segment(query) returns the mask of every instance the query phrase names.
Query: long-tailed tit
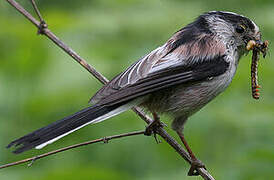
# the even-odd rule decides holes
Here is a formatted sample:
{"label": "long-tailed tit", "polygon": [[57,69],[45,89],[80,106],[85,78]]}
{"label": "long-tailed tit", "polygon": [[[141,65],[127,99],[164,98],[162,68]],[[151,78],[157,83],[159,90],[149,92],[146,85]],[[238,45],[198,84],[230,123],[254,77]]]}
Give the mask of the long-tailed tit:
{"label": "long-tailed tit", "polygon": [[[33,148],[39,149],[89,124],[94,124],[105,120],[111,117],[119,114],[135,106],[142,106],[150,111],[154,116],[156,123],[158,119],[157,114],[165,113],[173,117],[172,129],[177,132],[189,153],[192,159],[192,173],[195,168],[203,166],[201,162],[196,158],[187,144],[182,132],[187,119],[226,89],[231,82],[236,71],[241,56],[247,52],[246,47],[247,43],[251,40],[261,41],[261,34],[257,25],[252,21],[244,16],[229,12],[213,11],[201,15],[193,22],[178,31],[164,44],[137,61],[126,70],[114,78],[100,89],[91,99],[93,105],[82,110],[74,114],[28,134],[10,143],[7,147],[18,146],[14,153],[20,153]],[[146,132],[150,132],[148,128]]]}

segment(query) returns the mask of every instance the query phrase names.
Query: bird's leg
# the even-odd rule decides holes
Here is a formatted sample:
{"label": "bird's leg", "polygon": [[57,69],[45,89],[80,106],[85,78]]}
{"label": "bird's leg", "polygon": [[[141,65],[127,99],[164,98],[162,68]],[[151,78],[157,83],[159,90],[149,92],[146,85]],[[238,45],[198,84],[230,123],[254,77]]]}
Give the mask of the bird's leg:
{"label": "bird's leg", "polygon": [[197,168],[205,168],[205,165],[199,160],[198,160],[190,148],[187,142],[184,137],[184,134],[180,131],[176,131],[181,140],[189,154],[191,159],[191,166],[188,172],[188,175],[191,176],[195,176],[199,175],[198,170],[197,172]]}
{"label": "bird's leg", "polygon": [[153,117],[153,121],[146,127],[145,132],[144,134],[148,136],[149,136],[155,132],[155,127],[157,127],[160,121],[160,117],[154,112],[152,113]]}
{"label": "bird's leg", "polygon": [[166,126],[165,124],[160,121],[160,117],[157,115],[158,114],[154,112],[152,113],[153,117],[153,121],[146,127],[144,135],[145,135],[149,136],[153,134],[155,139],[157,143],[161,143],[160,142],[157,138],[156,135],[157,129],[158,127],[162,127]]}

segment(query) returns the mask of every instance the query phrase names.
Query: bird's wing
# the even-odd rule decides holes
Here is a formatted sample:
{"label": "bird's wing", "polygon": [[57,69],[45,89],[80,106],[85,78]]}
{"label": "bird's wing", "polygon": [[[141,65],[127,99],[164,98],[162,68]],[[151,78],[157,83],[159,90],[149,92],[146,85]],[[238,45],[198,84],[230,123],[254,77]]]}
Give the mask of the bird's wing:
{"label": "bird's wing", "polygon": [[131,66],[125,71],[117,76],[104,86],[92,97],[91,101],[95,103],[99,101],[103,103],[110,103],[111,101],[115,101],[119,102],[118,99],[123,100],[121,99],[127,100],[153,92],[157,90],[169,87],[178,84],[185,83],[191,81],[197,81],[206,78],[219,75],[225,72],[228,64],[224,59],[225,46],[217,41],[209,34],[204,33],[192,38],[196,38],[191,42],[185,41],[187,32],[184,30],[179,31],[166,43],[162,46],[156,49],[141,59]]}
{"label": "bird's wing", "polygon": [[127,86],[115,92],[99,101],[99,104],[104,105],[110,106],[112,105],[123,104],[132,100],[139,97],[152,93],[156,91],[171,87],[175,85],[186,83],[201,81],[211,77],[215,77],[225,73],[229,66],[229,63],[224,60],[224,56],[217,56],[207,61],[205,61],[202,63],[193,64],[192,66],[180,65],[164,69],[154,72],[143,78],[139,80],[135,83]]}
{"label": "bird's wing", "polygon": [[92,97],[90,101],[91,103],[95,103],[102,99],[123,88],[133,84],[139,80],[142,79],[147,76],[149,72],[153,69],[153,67],[157,61],[159,59],[165,55],[166,47],[165,48],[166,44],[156,49],[133,64],[123,72],[118,75],[105,85]]}

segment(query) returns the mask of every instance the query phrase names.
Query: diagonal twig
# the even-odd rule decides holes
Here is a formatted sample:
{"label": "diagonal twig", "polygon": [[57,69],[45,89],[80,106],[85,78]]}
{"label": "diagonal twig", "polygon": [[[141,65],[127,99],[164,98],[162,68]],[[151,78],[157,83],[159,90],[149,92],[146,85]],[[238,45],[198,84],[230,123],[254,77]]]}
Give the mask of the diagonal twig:
{"label": "diagonal twig", "polygon": [[35,11],[40,20],[40,24],[37,32],[38,36],[39,34],[43,34],[44,32],[43,30],[48,27],[47,26],[47,25],[42,16],[35,2],[35,0],[30,0]]}
{"label": "diagonal twig", "polygon": [[[81,65],[83,67],[94,76],[101,82],[104,84],[108,82],[108,81],[102,74],[97,71],[91,66],[82,58],[68,46],[61,41],[56,35],[49,30],[47,26],[43,26],[42,33],[40,33],[46,36],[58,46],[62,49]],[[175,149],[177,153],[178,153],[189,163],[191,163],[191,159],[189,155],[174,138],[169,135],[161,126],[157,130],[157,134],[158,134],[171,146]],[[33,24],[40,30],[41,30],[41,24],[43,21],[39,22],[28,12],[19,4],[14,0],[5,0],[10,4],[18,11],[23,15]],[[137,107],[132,109],[137,114],[148,124],[153,120],[141,110],[143,109]],[[205,168],[198,168],[199,173],[204,179],[209,180],[214,180],[214,179]],[[37,7],[37,12],[41,15],[38,9]],[[34,3],[35,4],[35,0],[32,0]]]}
{"label": "diagonal twig", "polygon": [[[43,31],[45,31],[42,33],[46,36],[58,46],[61,48],[75,60],[83,67],[101,82],[104,83],[108,82],[108,81],[103,75],[96,71],[94,67],[91,66],[82,58],[75,52],[69,47],[66,45],[54,34],[46,27]],[[34,25],[39,29],[41,23],[37,20],[27,11],[19,4],[16,1],[12,0],[8,0],[6,1],[10,4],[18,11],[23,15]]]}
{"label": "diagonal twig", "polygon": [[34,9],[40,20],[40,22],[45,22],[37,6],[35,2],[35,0],[31,0],[32,5]]}

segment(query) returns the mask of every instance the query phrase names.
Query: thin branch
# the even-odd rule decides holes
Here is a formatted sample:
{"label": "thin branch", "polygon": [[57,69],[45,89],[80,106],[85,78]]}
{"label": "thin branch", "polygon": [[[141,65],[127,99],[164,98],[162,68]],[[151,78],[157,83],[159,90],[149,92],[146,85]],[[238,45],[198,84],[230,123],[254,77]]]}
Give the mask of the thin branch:
{"label": "thin branch", "polygon": [[44,33],[44,29],[48,28],[47,27],[47,25],[42,16],[35,2],[35,0],[31,0],[32,5],[36,13],[40,20],[39,28],[38,29],[37,34],[40,35],[38,34],[42,34]]}
{"label": "thin branch", "polygon": [[[103,75],[98,72],[91,66],[82,58],[75,52],[69,47],[66,45],[56,36],[46,27],[43,31],[44,31],[43,34],[45,35],[52,41],[61,48],[75,60],[83,67],[94,76],[101,82],[105,83],[109,81],[103,76]],[[23,15],[33,24],[39,29],[41,28],[40,24],[42,24],[38,21],[28,12],[19,4],[16,1],[12,0],[7,0],[8,4],[9,3]]]}
{"label": "thin branch", "polygon": [[[42,35],[43,34],[46,36],[58,46],[62,49],[81,65],[83,67],[94,76],[101,82],[104,84],[108,82],[108,81],[102,74],[98,72],[91,66],[82,58],[68,46],[65,44],[46,27],[48,26],[44,26]],[[157,130],[157,134],[158,134],[171,146],[189,163],[191,163],[191,159],[187,152],[183,149],[179,143],[172,137],[161,127],[160,126]],[[42,24],[38,21],[20,5],[14,0],[5,0],[9,3],[23,15],[33,24],[40,30]],[[152,119],[143,112],[141,108],[137,107],[132,109],[135,112],[148,124],[152,122]],[[209,180],[214,180],[214,179],[205,168],[198,168],[199,173],[204,179]]]}
{"label": "thin branch", "polygon": [[90,144],[94,144],[100,142],[109,143],[107,142],[113,139],[116,139],[126,137],[139,135],[144,134],[144,131],[136,131],[134,132],[127,133],[116,135],[110,136],[102,138],[89,141],[73,145],[63,148],[46,153],[36,156],[22,160],[7,164],[0,166],[0,170],[1,169],[9,167],[16,165],[22,164],[28,162],[32,161],[31,162],[29,165],[30,166],[37,160],[51,155],[59,153],[65,151],[83,146],[89,145]]}
{"label": "thin branch", "polygon": [[34,0],[31,0],[31,2],[35,11],[38,16],[40,20],[40,22],[43,22],[44,20],[42,17],[42,16]]}

